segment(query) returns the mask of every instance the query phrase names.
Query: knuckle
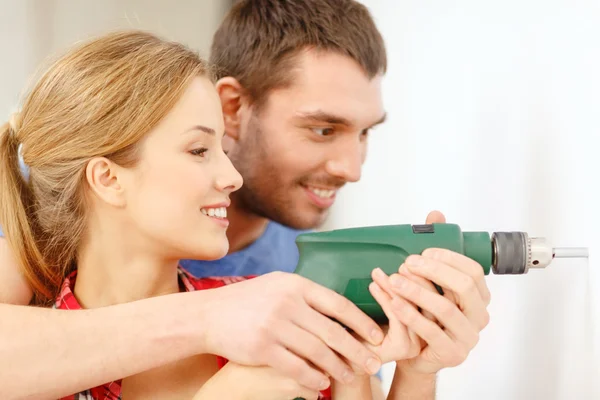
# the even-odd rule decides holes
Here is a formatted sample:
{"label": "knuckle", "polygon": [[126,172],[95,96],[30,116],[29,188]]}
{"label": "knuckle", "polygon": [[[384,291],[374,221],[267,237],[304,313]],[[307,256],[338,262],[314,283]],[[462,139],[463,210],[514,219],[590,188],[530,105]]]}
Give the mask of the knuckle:
{"label": "knuckle", "polygon": [[483,299],[486,306],[490,305],[491,301],[491,293],[488,291],[484,294]]}
{"label": "knuckle", "polygon": [[440,248],[427,248],[422,254],[423,256],[438,260],[441,259],[444,255],[445,250]]}
{"label": "knuckle", "polygon": [[469,348],[472,349],[479,343],[480,337],[479,333],[475,331],[476,332],[473,332],[469,345]]}
{"label": "knuckle", "polygon": [[420,314],[413,309],[411,309],[410,305],[404,302],[398,309],[398,314],[399,312],[398,319],[403,320],[406,325],[412,326],[416,325],[419,321]]}
{"label": "knuckle", "polygon": [[248,353],[249,358],[253,360],[262,361],[267,353],[268,346],[265,340],[261,337],[255,337],[250,340],[249,346]]}
{"label": "knuckle", "polygon": [[343,343],[345,330],[342,326],[332,321],[327,328],[325,334],[325,342],[328,344],[338,344]]}
{"label": "knuckle", "polygon": [[482,330],[488,326],[490,322],[490,316],[488,312],[486,312],[483,314],[481,326],[481,330]]}
{"label": "knuckle", "polygon": [[268,274],[275,280],[281,280],[285,279],[285,275],[286,276],[282,271],[273,271]]}
{"label": "knuckle", "polygon": [[485,279],[485,276],[483,268],[479,263],[473,261],[474,265],[473,268],[472,277],[476,282],[481,281]]}
{"label": "knuckle", "polygon": [[463,296],[473,293],[477,290],[475,281],[470,276],[466,275],[460,279],[458,291],[460,296],[461,294]]}
{"label": "knuckle", "polygon": [[326,356],[326,351],[325,353],[322,345],[321,347],[317,341],[312,341],[307,347],[307,353],[308,359],[314,362],[316,362]]}
{"label": "knuckle", "polygon": [[292,285],[292,286],[300,284],[302,280],[300,276],[296,274],[292,274],[281,271],[273,271],[275,272],[270,272],[275,275],[276,280],[283,282],[287,282],[288,285]]}
{"label": "knuckle", "polygon": [[336,296],[336,300],[334,301],[333,306],[334,313],[336,313],[336,315],[342,315],[346,313],[350,308],[351,304],[350,300],[342,296]]}
{"label": "knuckle", "polygon": [[410,299],[419,301],[418,300],[422,297],[423,293],[423,289],[422,288],[411,281],[407,281],[405,285],[404,294]]}

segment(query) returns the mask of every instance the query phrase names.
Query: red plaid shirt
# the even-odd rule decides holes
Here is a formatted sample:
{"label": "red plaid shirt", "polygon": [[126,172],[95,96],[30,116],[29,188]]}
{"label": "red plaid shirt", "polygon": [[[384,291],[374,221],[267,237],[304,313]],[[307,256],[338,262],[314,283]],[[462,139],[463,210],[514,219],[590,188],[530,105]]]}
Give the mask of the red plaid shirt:
{"label": "red plaid shirt", "polygon": [[[181,268],[178,268],[178,276],[180,281],[187,291],[192,291],[216,288],[248,279],[253,277],[224,277],[202,278],[196,278]],[[79,393],[64,397],[60,400],[121,400],[121,380],[117,380]],[[54,309],[73,310],[78,310],[83,309],[73,294],[77,271],[73,271],[65,280],[62,286],[61,291],[53,307]],[[330,389],[328,389],[319,395],[319,400],[331,400]],[[229,361],[226,359],[217,355],[218,368],[222,368]]]}

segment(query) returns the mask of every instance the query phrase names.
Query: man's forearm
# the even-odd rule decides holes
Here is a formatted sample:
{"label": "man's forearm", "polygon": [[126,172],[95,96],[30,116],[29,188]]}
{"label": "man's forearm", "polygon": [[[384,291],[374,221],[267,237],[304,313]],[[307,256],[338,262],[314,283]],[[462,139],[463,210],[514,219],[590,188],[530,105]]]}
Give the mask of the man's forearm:
{"label": "man's forearm", "polygon": [[434,400],[436,392],[436,374],[426,374],[410,373],[397,366],[391,387],[387,399],[390,400]]}
{"label": "man's forearm", "polygon": [[157,297],[120,305],[91,310],[66,311],[0,304],[0,391],[0,398],[5,399],[21,398],[34,399],[56,398],[134,374],[183,358],[203,352],[203,336],[196,330],[203,326],[201,310],[193,311],[190,306],[191,301],[199,305],[203,304],[201,291]]}

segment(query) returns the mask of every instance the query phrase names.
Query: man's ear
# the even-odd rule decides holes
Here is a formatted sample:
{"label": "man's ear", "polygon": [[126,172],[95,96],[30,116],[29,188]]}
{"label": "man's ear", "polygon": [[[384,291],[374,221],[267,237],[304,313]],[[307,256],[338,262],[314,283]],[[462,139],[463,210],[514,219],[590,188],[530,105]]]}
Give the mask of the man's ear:
{"label": "man's ear", "polygon": [[225,137],[228,140],[232,140],[237,141],[239,137],[240,127],[242,116],[240,111],[243,107],[245,98],[242,85],[233,77],[223,77],[216,84],[216,88],[220,98],[224,120]]}
{"label": "man's ear", "polygon": [[124,188],[122,184],[119,180],[119,166],[104,157],[96,157],[89,161],[86,167],[86,179],[89,186],[95,195],[101,200],[115,207],[121,207],[125,206]]}

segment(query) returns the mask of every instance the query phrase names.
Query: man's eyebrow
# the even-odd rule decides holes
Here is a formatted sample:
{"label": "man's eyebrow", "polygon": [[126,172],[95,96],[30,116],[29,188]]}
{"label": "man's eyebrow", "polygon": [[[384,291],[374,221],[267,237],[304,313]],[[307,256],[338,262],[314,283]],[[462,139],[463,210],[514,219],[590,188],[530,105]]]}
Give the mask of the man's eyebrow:
{"label": "man's eyebrow", "polygon": [[300,118],[313,120],[330,124],[351,126],[352,125],[351,121],[346,118],[330,113],[320,110],[310,112],[300,112],[296,114]]}
{"label": "man's eyebrow", "polygon": [[185,133],[189,133],[189,132],[198,130],[206,133],[211,135],[215,135],[215,130],[211,128],[201,125],[195,125],[185,131],[183,132]]}
{"label": "man's eyebrow", "polygon": [[[310,112],[305,112],[297,113],[297,116],[304,119],[308,119],[335,125],[340,125],[351,126],[354,124],[349,119],[330,113],[320,110]],[[372,127],[381,124],[386,121],[387,113],[384,113],[382,117],[378,120],[369,126]]]}

